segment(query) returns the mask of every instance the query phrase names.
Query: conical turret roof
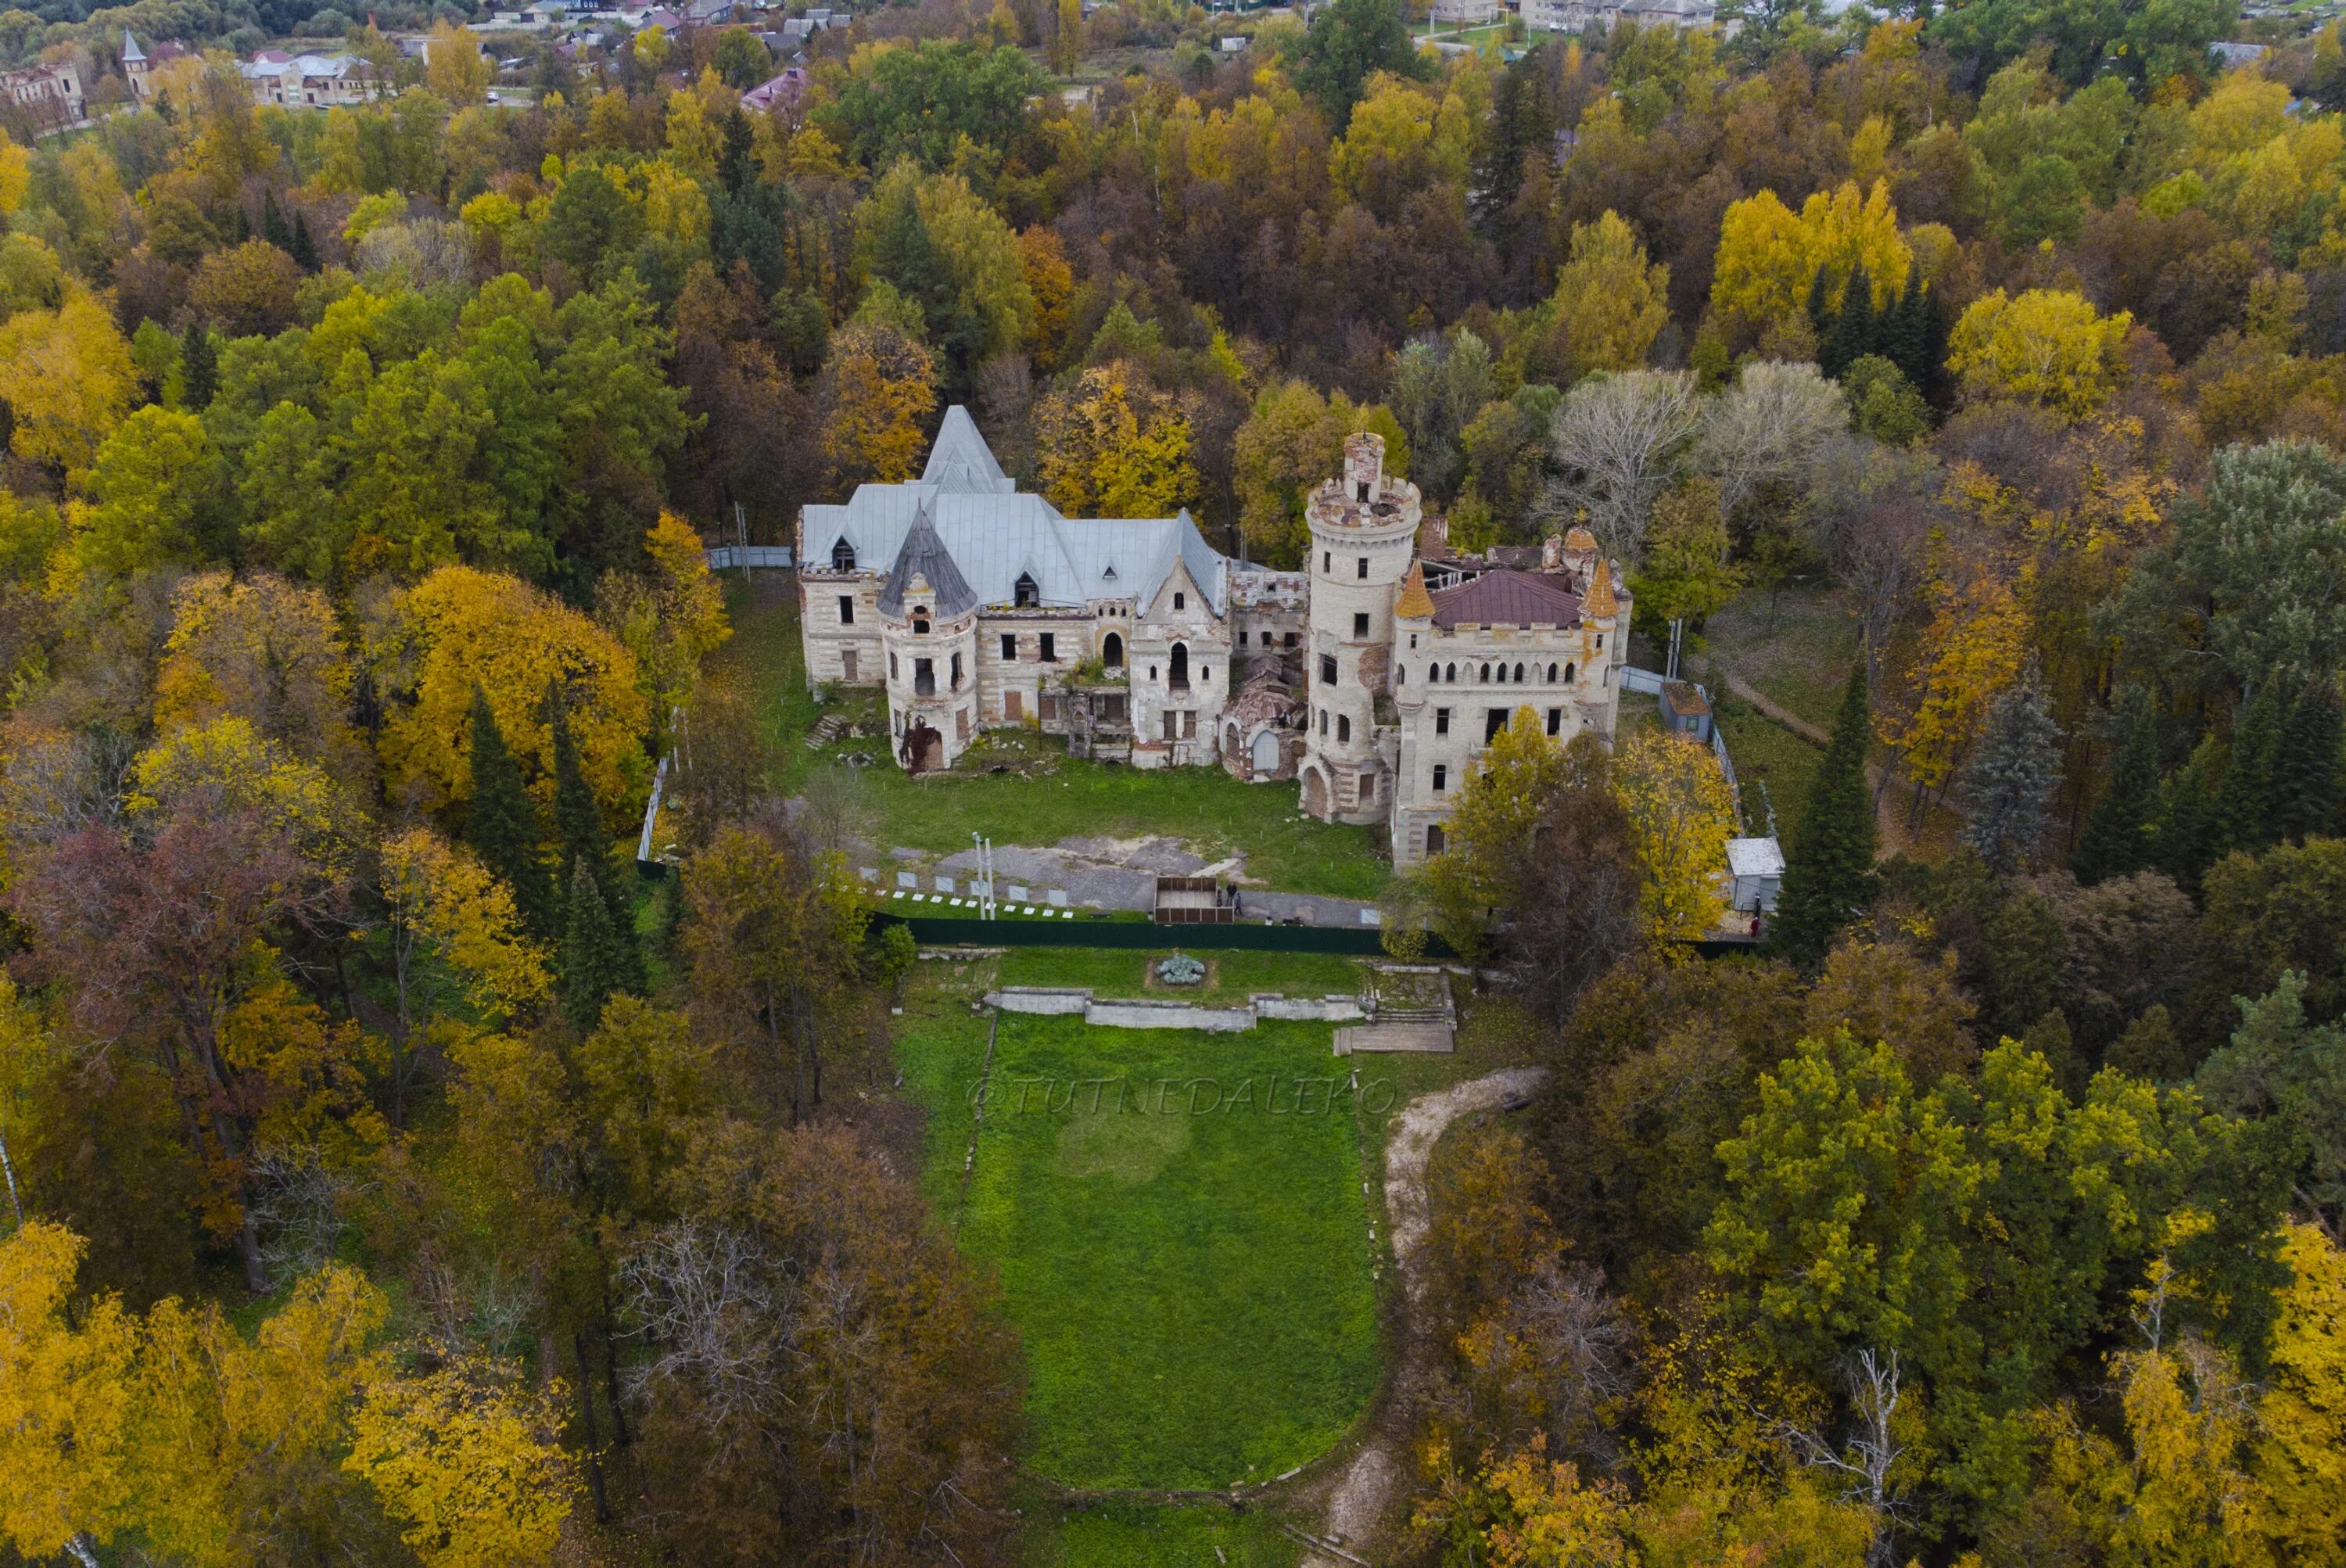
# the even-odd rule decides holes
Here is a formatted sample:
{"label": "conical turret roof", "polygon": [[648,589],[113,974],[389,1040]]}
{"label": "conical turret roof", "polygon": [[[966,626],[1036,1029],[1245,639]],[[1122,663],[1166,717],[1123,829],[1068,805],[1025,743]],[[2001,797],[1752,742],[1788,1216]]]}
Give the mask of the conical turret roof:
{"label": "conical turret roof", "polygon": [[916,576],[925,582],[933,599],[933,614],[940,619],[951,619],[975,606],[979,600],[936,532],[926,501],[919,504],[877,603],[882,616],[897,619],[903,616],[906,590]]}
{"label": "conical turret roof", "polygon": [[1584,616],[1588,619],[1615,617],[1617,614],[1617,600],[1613,585],[1610,562],[1600,558],[1591,575],[1591,583],[1584,602]]}
{"label": "conical turret roof", "polygon": [[1413,560],[1394,610],[1395,617],[1404,619],[1427,619],[1433,616],[1435,606],[1424,583],[1422,562]]}

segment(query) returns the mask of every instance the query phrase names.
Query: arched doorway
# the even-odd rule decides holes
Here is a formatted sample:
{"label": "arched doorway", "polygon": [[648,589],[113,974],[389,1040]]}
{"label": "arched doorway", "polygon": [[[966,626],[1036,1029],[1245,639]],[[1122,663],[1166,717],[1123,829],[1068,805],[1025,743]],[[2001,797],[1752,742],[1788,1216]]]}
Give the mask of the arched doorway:
{"label": "arched doorway", "polygon": [[1175,693],[1186,692],[1188,687],[1188,660],[1186,644],[1178,642],[1171,647],[1168,671],[1168,688]]}
{"label": "arched doorway", "polygon": [[1306,815],[1323,820],[1328,816],[1329,805],[1328,789],[1323,775],[1315,769],[1305,773],[1303,788],[1303,806]]}
{"label": "arched doorway", "polygon": [[1257,734],[1252,744],[1251,760],[1252,768],[1258,774],[1269,775],[1276,772],[1280,763],[1280,745],[1278,737],[1272,730],[1266,728]]}
{"label": "arched doorway", "polygon": [[1104,667],[1112,669],[1124,667],[1124,643],[1119,634],[1112,631],[1106,635],[1101,644],[1101,656]]}

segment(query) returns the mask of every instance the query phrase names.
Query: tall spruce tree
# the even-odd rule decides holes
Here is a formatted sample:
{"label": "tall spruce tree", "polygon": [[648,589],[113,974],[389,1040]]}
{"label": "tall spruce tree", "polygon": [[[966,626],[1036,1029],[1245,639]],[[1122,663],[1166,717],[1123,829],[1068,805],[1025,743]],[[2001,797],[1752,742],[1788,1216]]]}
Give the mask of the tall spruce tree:
{"label": "tall spruce tree", "polygon": [[[640,961],[634,938],[632,904],[624,872],[616,859],[591,788],[585,779],[576,740],[558,694],[550,690],[547,698],[552,725],[555,780],[555,833],[563,866],[583,863],[589,868],[610,928],[611,939],[622,956],[622,970],[628,989],[635,986]],[[565,905],[576,901],[575,879],[564,888]]]}
{"label": "tall spruce tree", "polygon": [[217,394],[219,382],[217,353],[209,330],[200,321],[191,317],[183,335],[180,356],[181,407],[189,412],[201,412]]}
{"label": "tall spruce tree", "polygon": [[2049,802],[2063,776],[2059,750],[2060,732],[2050,714],[2041,685],[2033,671],[1994,700],[1978,749],[1965,770],[1964,783],[1971,812],[1961,837],[1994,871],[2005,876],[2026,868],[2041,849],[2049,823]]}
{"label": "tall spruce tree", "polygon": [[1872,351],[1878,332],[1872,300],[1872,285],[1868,270],[1861,264],[1852,269],[1829,341],[1823,345],[1821,367],[1828,376],[1837,379],[1859,359]]}
{"label": "tall spruce tree", "polygon": [[280,249],[290,249],[291,235],[273,190],[264,190],[261,221],[261,238]]}
{"label": "tall spruce tree", "polygon": [[2222,740],[2211,733],[2203,738],[2186,762],[2162,779],[2153,826],[2153,864],[2168,874],[2187,892],[2197,898],[2206,871],[2227,850],[2222,807],[2229,769],[2229,756]]}
{"label": "tall spruce tree", "polygon": [[2256,850],[2274,842],[2279,836],[2271,817],[2275,759],[2285,716],[2280,681],[2269,678],[2252,698],[2237,709],[2219,808],[2220,840],[2209,862],[2234,849]]}
{"label": "tall spruce tree", "polygon": [[2090,809],[2071,860],[2072,870],[2080,881],[2088,885],[2137,872],[2151,861],[2151,829],[2157,802],[2158,782],[2156,729],[2147,689],[2137,687],[2126,704],[2123,730],[2105,785]]}
{"label": "tall spruce tree", "polygon": [[321,259],[304,214],[297,209],[292,220],[289,253],[305,273],[315,273],[320,268]]}
{"label": "tall spruce tree", "polygon": [[475,685],[471,710],[470,795],[464,822],[464,839],[488,869],[511,888],[517,911],[532,931],[549,941],[560,930],[549,880],[540,850],[542,833],[537,811],[526,790],[520,770],[481,688]]}
{"label": "tall spruce tree", "polygon": [[1821,346],[1827,341],[1833,324],[1829,280],[1825,267],[1821,264],[1815,271],[1807,302],[1807,313]]}
{"label": "tall spruce tree", "polygon": [[1826,753],[1810,788],[1804,810],[1790,843],[1772,932],[1775,947],[1797,962],[1810,967],[1821,962],[1835,938],[1871,901],[1875,886],[1875,808],[1864,769],[1871,740],[1870,698],[1865,658],[1862,653],[1851,674]]}
{"label": "tall spruce tree", "polygon": [[581,1037],[594,1032],[608,996],[629,986],[629,950],[617,934],[590,862],[583,856],[573,862],[565,901],[566,917],[561,952],[560,1001],[571,1026]]}
{"label": "tall spruce tree", "polygon": [[2280,728],[2271,763],[2270,819],[2272,830],[2281,839],[2302,840],[2311,836],[2332,831],[2338,806],[2341,735],[2335,689],[2326,680],[2310,682],[2291,706]]}
{"label": "tall spruce tree", "polygon": [[1880,351],[1892,360],[1919,390],[1926,390],[1931,368],[1928,363],[1930,338],[1926,313],[1934,310],[1925,293],[1919,266],[1910,266],[1904,289],[1890,312]]}

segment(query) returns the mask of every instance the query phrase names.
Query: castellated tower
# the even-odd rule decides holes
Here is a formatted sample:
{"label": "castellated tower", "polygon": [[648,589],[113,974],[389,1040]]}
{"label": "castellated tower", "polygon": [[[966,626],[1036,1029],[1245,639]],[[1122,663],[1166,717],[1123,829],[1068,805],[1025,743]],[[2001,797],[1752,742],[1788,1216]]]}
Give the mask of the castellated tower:
{"label": "castellated tower", "polygon": [[1380,435],[1361,432],[1346,441],[1344,473],[1320,485],[1309,498],[1311,603],[1306,667],[1307,740],[1300,775],[1303,810],[1319,819],[1369,824],[1387,818],[1392,795],[1392,737],[1380,733],[1379,707],[1388,697],[1396,591],[1413,558],[1423,511],[1417,487],[1383,473],[1384,443]]}

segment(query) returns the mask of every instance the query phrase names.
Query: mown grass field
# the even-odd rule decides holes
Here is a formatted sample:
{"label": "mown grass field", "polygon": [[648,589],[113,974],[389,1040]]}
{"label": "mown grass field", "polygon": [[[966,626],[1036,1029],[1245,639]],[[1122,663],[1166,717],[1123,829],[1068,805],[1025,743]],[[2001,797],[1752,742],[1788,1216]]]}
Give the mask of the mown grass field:
{"label": "mown grass field", "polygon": [[[845,738],[811,749],[803,741],[822,710],[804,686],[794,599],[780,574],[767,574],[750,586],[731,576],[726,589],[736,636],[717,656],[750,687],[768,746],[770,784],[786,794],[801,793],[817,769],[837,769],[879,850],[902,847],[941,855],[968,849],[974,830],[1000,843],[1047,847],[1072,837],[1177,839],[1210,861],[1243,850],[1248,880],[1277,891],[1365,900],[1377,898],[1391,876],[1376,834],[1367,828],[1320,822],[1302,816],[1292,785],[1244,785],[1212,767],[1147,770],[1067,758],[1058,737],[994,731],[951,773],[915,779],[891,764],[848,769],[840,760],[852,752],[887,752],[885,738]],[[997,774],[985,770],[998,763],[1019,770]]]}
{"label": "mown grass field", "polygon": [[[1279,1024],[1239,1034],[1094,1029],[1075,1019],[1003,1015],[973,1176],[963,1184],[987,1026],[968,1002],[994,975],[986,963],[923,965],[909,990],[895,1051],[907,1089],[929,1112],[923,1181],[965,1251],[994,1267],[1027,1355],[1028,1465],[1040,1475],[1081,1487],[1207,1489],[1275,1476],[1334,1445],[1370,1401],[1380,1372],[1379,1329],[1364,1196],[1363,1121],[1338,1091],[1348,1064],[1331,1056],[1329,1025]],[[1105,1545],[1064,1562],[1188,1561],[1116,1554]]]}
{"label": "mown grass field", "polygon": [[1117,1504],[1077,1512],[1056,1507],[1031,1509],[1019,1542],[1019,1561],[1026,1568],[1188,1568],[1198,1564],[1233,1568],[1295,1568],[1301,1549],[1261,1512],[1237,1513],[1218,1506],[1183,1508]]}

